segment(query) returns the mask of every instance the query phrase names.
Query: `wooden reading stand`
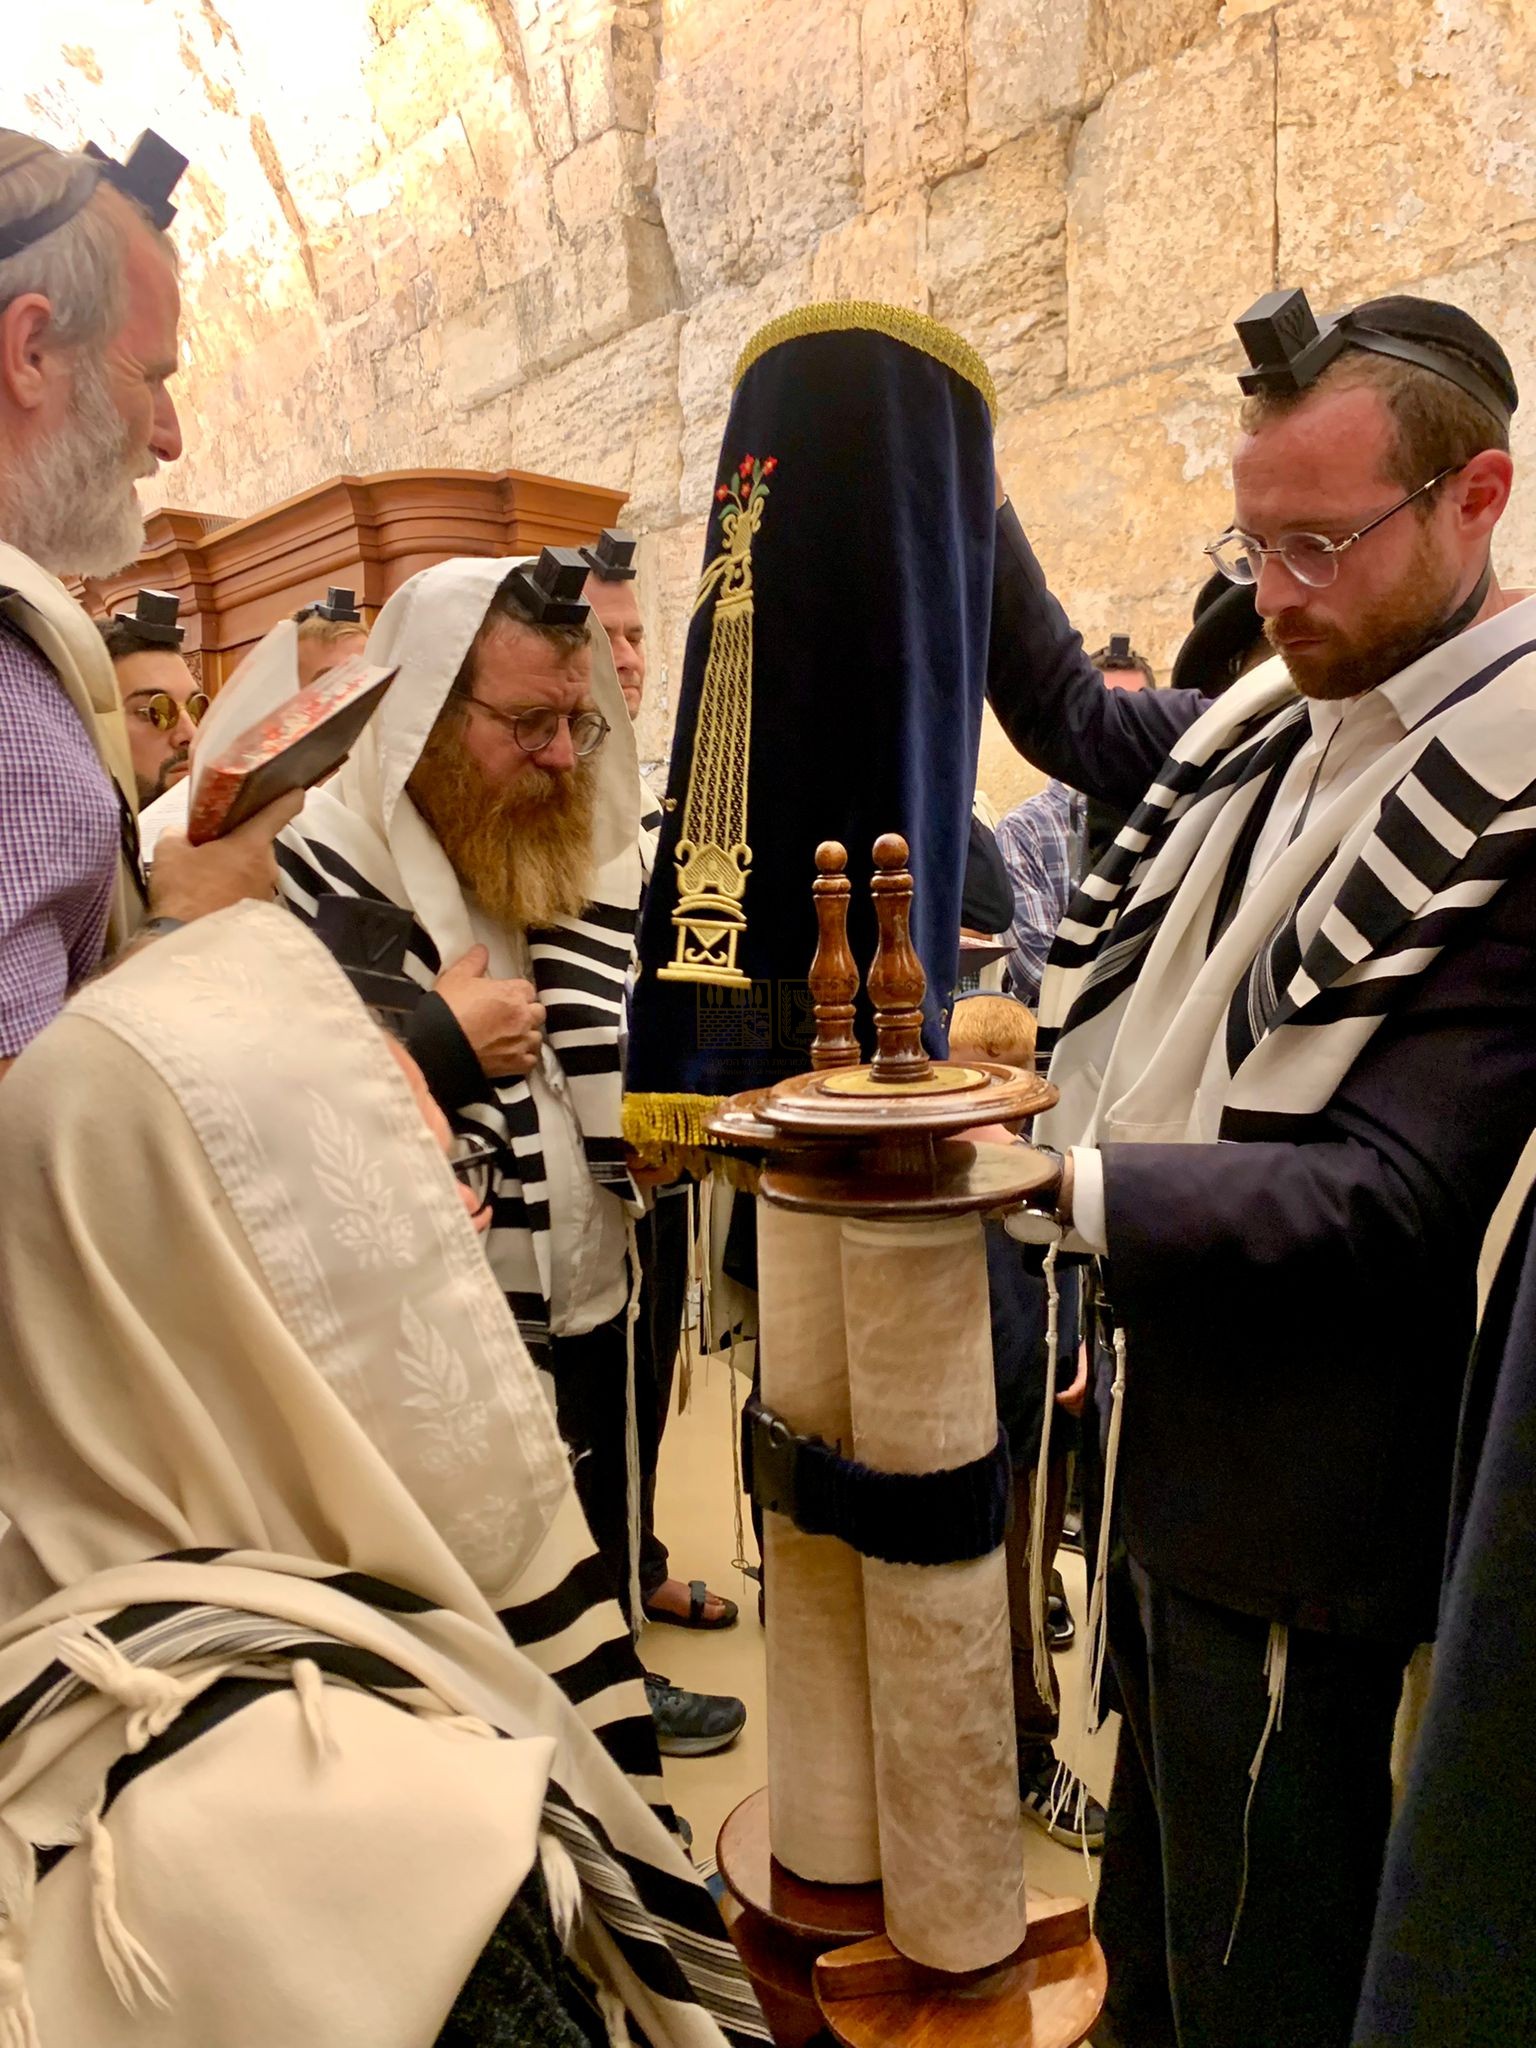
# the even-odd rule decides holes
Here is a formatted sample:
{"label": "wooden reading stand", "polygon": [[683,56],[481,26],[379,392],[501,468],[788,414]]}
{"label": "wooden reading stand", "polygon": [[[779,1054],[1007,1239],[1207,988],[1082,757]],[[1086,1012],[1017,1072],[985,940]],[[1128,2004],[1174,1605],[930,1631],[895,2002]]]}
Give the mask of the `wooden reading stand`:
{"label": "wooden reading stand", "polygon": [[[729,1099],[711,1122],[716,1139],[760,1164],[763,1199],[788,1209],[889,1221],[960,1216],[1010,1208],[1050,1178],[1050,1164],[1030,1149],[970,1144],[962,1134],[982,1124],[1018,1122],[1055,1102],[1050,1083],[998,1062],[935,1066],[921,1044],[924,972],[909,938],[913,887],[906,841],[891,833],[876,841],[872,884],[879,938],[867,988],[875,1010],[877,1056],[864,1066],[853,1028],[859,977],[847,940],[847,853],[833,841],[818,847],[813,895],[820,933],[810,981],[816,1027],[810,1073]],[[986,1970],[951,1976],[913,1963],[888,1940],[879,1885],[837,1886],[802,1881],[773,1858],[766,1789],[751,1796],[728,1817],[718,1838],[718,1865],[730,1894],[726,1918],[780,2048],[805,2048],[830,2038],[848,2048],[1074,2048],[1087,2038],[1103,2004],[1106,1968],[1083,1900],[1028,1893],[1026,1938],[1017,1951]]]}

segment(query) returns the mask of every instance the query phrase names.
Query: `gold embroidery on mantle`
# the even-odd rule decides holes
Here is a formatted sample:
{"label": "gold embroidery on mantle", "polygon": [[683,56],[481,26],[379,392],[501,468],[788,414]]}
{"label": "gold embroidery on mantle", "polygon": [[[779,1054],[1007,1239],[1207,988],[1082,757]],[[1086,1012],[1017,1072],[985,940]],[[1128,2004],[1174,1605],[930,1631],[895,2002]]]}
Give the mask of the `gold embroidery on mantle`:
{"label": "gold embroidery on mantle", "polygon": [[743,905],[751,860],[747,834],[747,792],[751,729],[754,606],[751,547],[762,521],[776,458],[743,457],[730,482],[716,489],[723,549],[704,567],[693,613],[714,598],[709,650],[701,690],[691,769],[677,848],[678,904],[672,914],[677,948],[673,960],[657,971],[660,979],[745,987],[750,983],[737,964],[737,950],[747,922]]}

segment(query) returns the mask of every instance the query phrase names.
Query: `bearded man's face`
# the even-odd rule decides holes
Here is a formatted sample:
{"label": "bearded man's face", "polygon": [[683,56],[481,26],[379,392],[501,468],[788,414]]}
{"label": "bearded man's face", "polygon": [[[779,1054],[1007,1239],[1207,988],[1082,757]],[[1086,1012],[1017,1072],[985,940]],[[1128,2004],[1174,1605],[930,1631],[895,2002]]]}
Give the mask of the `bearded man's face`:
{"label": "bearded man's face", "polygon": [[[1255,597],[1271,645],[1282,655],[1298,688],[1311,698],[1342,699],[1367,691],[1398,672],[1454,608],[1469,577],[1465,546],[1459,546],[1452,481],[1443,492],[1397,512],[1339,555],[1336,581],[1322,588],[1309,587],[1274,557],[1264,560]],[[1320,394],[1240,441],[1233,463],[1237,526],[1272,547],[1287,533],[1313,533],[1342,542],[1406,497],[1404,485],[1390,470],[1396,428],[1381,396],[1371,389],[1358,387]]]}
{"label": "bearded man's face", "polygon": [[[487,914],[508,927],[537,928],[579,913],[590,900],[595,864],[596,757],[576,758],[567,719],[590,706],[590,650],[558,648],[536,632],[509,621],[497,621],[478,645],[469,694],[453,693],[446,701],[408,783],[408,792],[444,849],[461,883]],[[536,707],[564,713],[549,744],[532,755],[524,750],[505,721]]]}
{"label": "bearded man's face", "polygon": [[122,234],[122,319],[105,342],[51,351],[52,389],[36,431],[15,451],[0,482],[0,532],[22,552],[60,576],[109,576],[133,563],[144,548],[144,520],[135,485],[181,455],[181,430],[167,385],[177,370],[180,299],[174,263],[165,243],[117,194],[103,190],[88,203],[111,214]]}

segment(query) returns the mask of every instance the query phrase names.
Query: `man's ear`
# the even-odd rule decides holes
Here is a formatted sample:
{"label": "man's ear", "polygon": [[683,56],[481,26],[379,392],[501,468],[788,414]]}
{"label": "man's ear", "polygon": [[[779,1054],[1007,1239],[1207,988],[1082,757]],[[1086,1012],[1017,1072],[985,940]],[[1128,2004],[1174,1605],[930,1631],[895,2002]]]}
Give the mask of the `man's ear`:
{"label": "man's ear", "polygon": [[50,300],[42,293],[23,293],[0,311],[0,396],[16,410],[29,413],[41,409],[63,368],[58,350],[49,344],[54,314]]}
{"label": "man's ear", "polygon": [[1513,463],[1508,453],[1500,450],[1484,450],[1469,463],[1456,481],[1459,525],[1466,539],[1480,539],[1491,533],[1508,504],[1513,482]]}

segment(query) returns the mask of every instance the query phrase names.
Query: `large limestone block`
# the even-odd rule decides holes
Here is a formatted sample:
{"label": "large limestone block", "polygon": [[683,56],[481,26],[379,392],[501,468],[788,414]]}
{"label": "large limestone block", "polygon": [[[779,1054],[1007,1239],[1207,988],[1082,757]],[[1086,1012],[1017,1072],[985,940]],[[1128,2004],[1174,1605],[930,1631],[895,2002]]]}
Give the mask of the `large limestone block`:
{"label": "large limestone block", "polygon": [[1053,588],[1090,648],[1102,645],[1113,631],[1129,631],[1163,681],[1188,624],[1194,595],[1210,571],[1201,551],[1232,519],[1229,461],[1239,402],[1232,351],[1223,351],[1171,370],[1149,373],[1084,393],[1072,393],[1003,420],[998,459],[1005,483]]}
{"label": "large limestone block", "polygon": [[[1218,26],[1231,23],[1243,9],[1222,0],[1132,0],[1132,4],[1111,4],[1104,7],[1102,26],[1104,57],[1110,75],[1121,80],[1166,58],[1215,33]],[[1262,0],[1263,6],[1272,6],[1275,0]]]}
{"label": "large limestone block", "polygon": [[572,45],[567,56],[567,92],[574,132],[578,141],[590,141],[614,126],[644,134],[648,123],[658,68],[657,44],[646,7],[630,5],[613,8],[596,29]]}
{"label": "large limestone block", "polygon": [[374,113],[390,144],[399,148],[434,126],[453,109],[468,85],[505,71],[505,52],[485,0],[433,0],[408,16],[374,54],[367,67],[367,85]]}
{"label": "large limestone block", "polygon": [[676,301],[676,281],[664,231],[657,225],[634,216],[615,215],[583,230],[558,247],[551,261],[509,287],[515,315],[518,357],[524,374],[537,374],[574,358],[586,349],[670,312]]}
{"label": "large limestone block", "polygon": [[927,312],[930,294],[923,274],[927,207],[926,195],[915,193],[897,203],[851,221],[823,237],[810,255],[773,273],[748,291],[717,294],[692,310],[684,333],[679,372],[683,419],[682,505],[686,515],[697,517],[707,513],[729,404],[734,367],[744,343],[766,322],[795,307],[825,299],[873,299]]}
{"label": "large limestone block", "polygon": [[823,232],[860,211],[862,183],[858,9],[842,0],[697,0],[679,11],[676,39],[669,21],[655,106],[657,189],[685,297],[690,302],[726,287],[748,285],[807,252]]}
{"label": "large limestone block", "polygon": [[625,523],[645,529],[670,525],[678,516],[681,415],[677,394],[677,364],[682,315],[672,314],[623,336],[530,383],[519,399],[512,459],[516,467],[626,491]]}
{"label": "large limestone block", "polygon": [[1054,122],[994,151],[980,167],[945,180],[934,188],[929,199],[926,266],[933,315],[962,333],[983,355],[997,384],[1001,409],[1005,412],[1050,395],[1065,382],[1067,326],[1066,169],[1070,123]]}
{"label": "large limestone block", "polygon": [[969,74],[969,141],[976,149],[988,151],[1039,123],[1064,113],[1080,112],[1101,95],[1109,81],[1099,17],[1100,0],[970,0],[967,23]]}
{"label": "large limestone block", "polygon": [[1414,292],[1457,304],[1483,323],[1505,348],[1523,398],[1512,425],[1511,444],[1516,473],[1513,497],[1497,532],[1494,548],[1495,567],[1505,587],[1536,588],[1536,401],[1536,243],[1524,241],[1473,264],[1414,281]]}
{"label": "large limestone block", "polygon": [[646,622],[649,649],[646,694],[636,729],[642,766],[658,793],[665,791],[687,634],[704,558],[708,522],[688,522],[644,537],[638,558],[640,603]]}
{"label": "large limestone block", "polygon": [[616,214],[635,214],[655,222],[659,218],[654,196],[652,167],[648,161],[644,137],[625,129],[611,128],[594,141],[582,144],[554,168],[550,182],[555,209],[562,228],[573,233],[604,221]]}
{"label": "large limestone block", "polygon": [[1493,0],[1445,0],[1432,8],[1417,0],[1368,0],[1343,12],[1312,0],[1278,11],[1278,163],[1281,281],[1305,286],[1321,306],[1357,299],[1431,271],[1479,259],[1513,230],[1528,232],[1536,213],[1536,20],[1528,6]]}
{"label": "large limestone block", "polygon": [[961,167],[966,159],[967,91],[964,0],[867,0],[860,12],[864,146],[864,206],[875,207]]}
{"label": "large limestone block", "polygon": [[1074,152],[1068,189],[1069,371],[1074,385],[1103,382],[1151,364],[1184,358],[1217,342],[1237,314],[1270,284],[1273,260],[1273,65],[1269,25],[1252,18],[1220,37],[1115,87],[1084,124]]}

